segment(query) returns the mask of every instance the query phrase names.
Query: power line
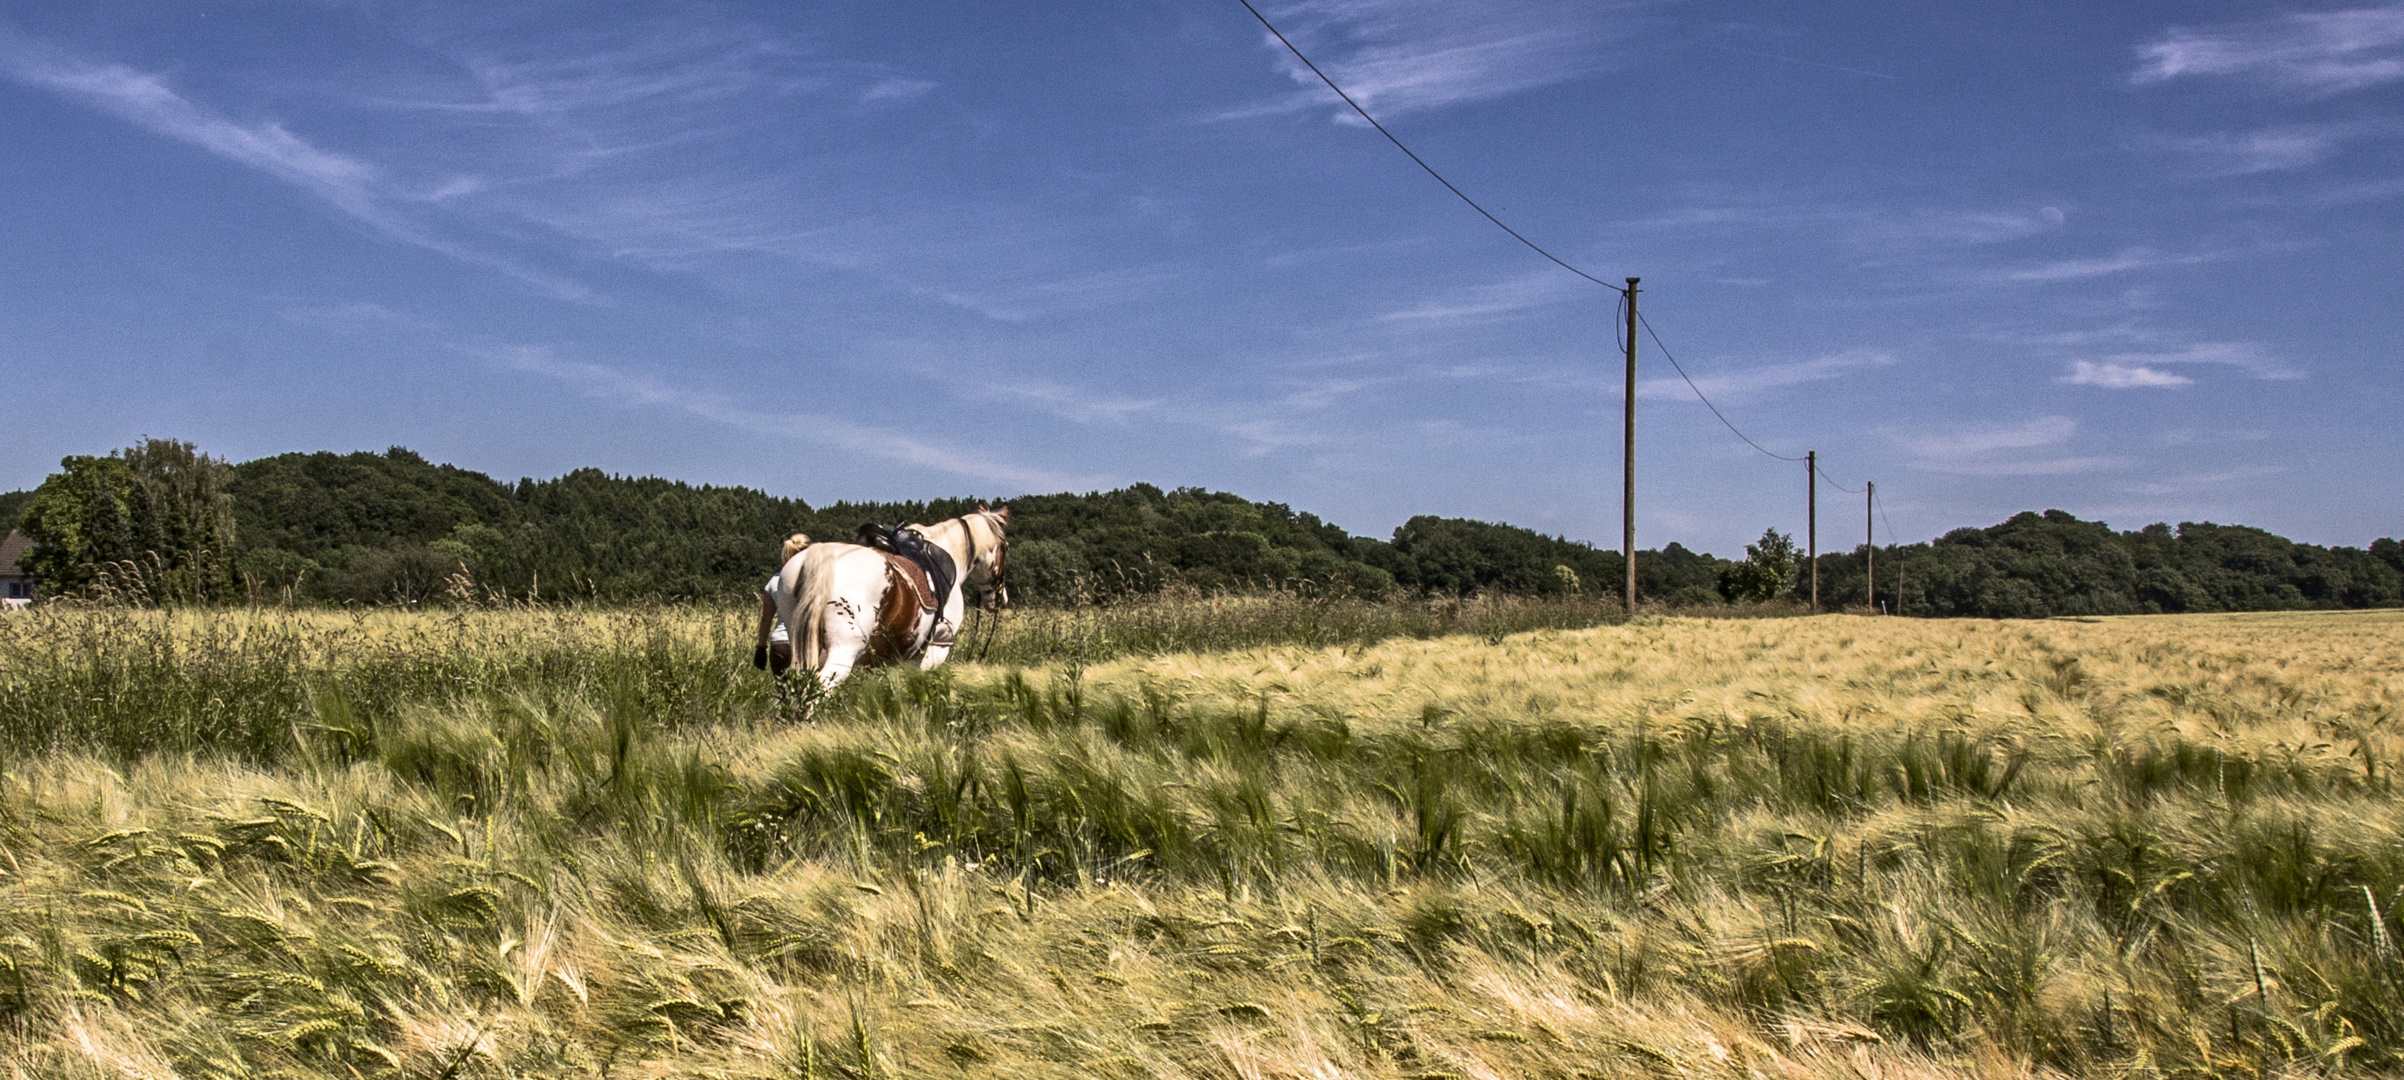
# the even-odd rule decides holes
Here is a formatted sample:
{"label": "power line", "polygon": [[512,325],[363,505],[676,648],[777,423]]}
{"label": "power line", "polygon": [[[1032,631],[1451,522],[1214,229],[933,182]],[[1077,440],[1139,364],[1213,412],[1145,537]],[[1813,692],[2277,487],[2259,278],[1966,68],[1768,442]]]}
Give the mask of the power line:
{"label": "power line", "polygon": [[[1895,606],[1895,616],[1903,616],[1905,567],[1902,556],[1898,553],[1895,563],[1892,592]],[[1887,527],[1891,536],[1896,535],[1890,519],[1884,508],[1884,503],[1873,494],[1871,498],[1879,518]],[[1903,545],[1891,540],[1889,549],[1900,549]]]}
{"label": "power line", "polygon": [[[1810,455],[1800,456],[1780,455],[1768,450],[1753,440],[1737,427],[1716,407],[1687,374],[1659,338],[1657,333],[1640,314],[1638,321],[1655,342],[1658,350],[1667,359],[1696,396],[1732,433],[1756,450],[1770,457],[1787,462],[1804,461]],[[1850,494],[1862,494],[1865,489],[1845,487],[1814,464],[1813,471],[1819,478],[1840,491]]]}
{"label": "power line", "polygon": [[1741,440],[1758,451],[1777,460],[1791,462],[1804,461],[1806,457],[1780,455],[1761,446],[1738,428],[1716,407],[1687,374],[1659,338],[1657,333],[1640,314],[1638,321],[1646,332],[1655,342],[1656,346],[1694,393],[1723,424]]}
{"label": "power line", "polygon": [[1862,494],[1864,489],[1856,488],[1848,488],[1829,477],[1826,473],[1815,466],[1814,470],[1820,479],[1842,492],[1850,494]]}
{"label": "power line", "polygon": [[[1248,0],[1238,1],[1299,61],[1379,133],[1449,191],[1496,226],[1542,257],[1588,281],[1611,289],[1620,295],[1622,305],[1626,303],[1626,290],[1594,276],[1552,254],[1523,235],[1487,210],[1436,170],[1387,129],[1311,60]],[[1731,432],[1758,451],[1781,461],[1802,461],[1802,457],[1780,455],[1766,449],[1735,426],[1700,389],[1661,342],[1657,333],[1640,314],[1638,321],[1690,389]],[[1627,344],[1615,321],[1615,333],[1619,333],[1622,348]]]}
{"label": "power line", "polygon": [[[1624,319],[1630,290],[1596,277],[1546,250],[1483,207],[1405,144],[1309,58],[1249,0],[1237,0],[1289,52],[1360,117],[1436,181],[1495,226],[1538,255],[1585,280],[1612,290],[1620,297],[1621,315]],[[1809,461],[1814,455],[1792,456],[1777,454],[1752,439],[1726,417],[1684,370],[1647,320],[1638,313],[1636,320],[1687,386],[1724,426],[1754,450],[1781,462]],[[1832,479],[1812,461],[1811,470],[1817,478],[1846,493],[1861,494],[1864,489],[1848,488]],[[1623,349],[1630,348],[1627,332],[1618,325],[1623,319],[1615,318],[1615,333]]]}
{"label": "power line", "polygon": [[1488,211],[1426,162],[1380,123],[1314,63],[1248,0],[1238,1],[1307,68],[1378,132],[1453,194],[1497,227],[1540,256],[1588,281],[1624,294],[1624,288],[1590,274],[1547,251]]}

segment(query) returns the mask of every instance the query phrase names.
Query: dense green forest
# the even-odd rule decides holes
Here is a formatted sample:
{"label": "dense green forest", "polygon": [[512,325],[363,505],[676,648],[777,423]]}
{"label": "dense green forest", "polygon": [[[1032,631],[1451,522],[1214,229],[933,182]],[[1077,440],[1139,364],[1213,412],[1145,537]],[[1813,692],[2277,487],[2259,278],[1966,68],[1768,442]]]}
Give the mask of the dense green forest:
{"label": "dense green forest", "polygon": [[[143,600],[255,600],[393,603],[480,601],[495,598],[737,600],[771,571],[777,543],[790,532],[845,539],[863,522],[930,522],[972,510],[976,499],[812,505],[751,490],[579,470],[554,479],[506,483],[395,447],[383,453],[290,453],[232,465],[173,440],[152,440],[106,456],[72,456],[35,491],[0,494],[0,514],[38,541],[26,563],[50,591]],[[1058,604],[1106,602],[1179,588],[1213,591],[1292,590],[1324,595],[1616,594],[1625,570],[1619,553],[1509,525],[1420,515],[1384,539],[1353,535],[1306,512],[1223,493],[1139,484],[1109,492],[1012,498],[1010,582],[1020,600]],[[2404,546],[2385,538],[2364,549],[2299,544],[2252,527],[2191,523],[2125,532],[2050,510],[1876,551],[1877,606],[1909,614],[1995,617],[2388,606],[2404,603]],[[1808,598],[1811,573],[1789,538],[1771,530],[1737,562],[1671,545],[1636,556],[1640,596],[1678,607]],[[1865,550],[1820,556],[1819,595],[1824,607],[1866,607]]]}

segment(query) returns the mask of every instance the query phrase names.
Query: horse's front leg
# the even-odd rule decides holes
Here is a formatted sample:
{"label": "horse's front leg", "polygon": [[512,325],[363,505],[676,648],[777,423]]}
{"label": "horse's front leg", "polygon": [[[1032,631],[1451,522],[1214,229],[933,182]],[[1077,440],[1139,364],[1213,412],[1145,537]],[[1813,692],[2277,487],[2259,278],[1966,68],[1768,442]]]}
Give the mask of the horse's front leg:
{"label": "horse's front leg", "polygon": [[920,658],[920,670],[931,670],[943,663],[956,645],[959,629],[965,614],[965,601],[956,589],[938,616],[929,634],[928,642]]}

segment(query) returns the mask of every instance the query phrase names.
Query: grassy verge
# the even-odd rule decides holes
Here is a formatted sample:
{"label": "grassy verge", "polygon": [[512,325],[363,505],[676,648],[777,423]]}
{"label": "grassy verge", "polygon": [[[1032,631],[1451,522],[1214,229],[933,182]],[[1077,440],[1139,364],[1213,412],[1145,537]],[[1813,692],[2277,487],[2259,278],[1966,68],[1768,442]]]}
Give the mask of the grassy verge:
{"label": "grassy verge", "polygon": [[[806,727],[779,722],[733,617],[510,614],[458,618],[78,615],[0,640],[8,754],[0,773],[0,1055],[30,1075],[978,1075],[1499,1077],[2348,1072],[2404,1065],[2404,814],[2393,795],[2404,622],[2395,612],[2009,624],[1836,618],[1735,621],[1664,619],[1487,637],[1386,634],[1198,653],[1068,648],[1059,660],[867,678]],[[184,731],[197,717],[256,740],[237,754]],[[52,717],[84,726],[35,738]]]}

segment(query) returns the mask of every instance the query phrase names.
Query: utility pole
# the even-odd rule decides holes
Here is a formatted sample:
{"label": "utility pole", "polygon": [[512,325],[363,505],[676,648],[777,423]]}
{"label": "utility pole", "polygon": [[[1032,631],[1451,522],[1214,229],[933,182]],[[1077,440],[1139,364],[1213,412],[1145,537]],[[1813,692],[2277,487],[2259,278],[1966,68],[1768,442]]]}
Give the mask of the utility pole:
{"label": "utility pole", "polygon": [[1866,538],[1865,553],[1865,575],[1868,603],[1874,614],[1879,611],[1875,597],[1875,563],[1874,512],[1875,482],[1865,481],[1865,534]]}
{"label": "utility pole", "polygon": [[1816,551],[1816,450],[1807,452],[1807,548],[1810,565],[1810,611],[1816,613],[1818,609],[1819,585],[1819,570]]}
{"label": "utility pole", "polygon": [[1639,278],[1629,276],[1626,280],[1625,377],[1623,434],[1623,555],[1625,567],[1625,604],[1629,614],[1634,615],[1637,593],[1635,556],[1635,481],[1636,359],[1638,326],[1637,301]]}

